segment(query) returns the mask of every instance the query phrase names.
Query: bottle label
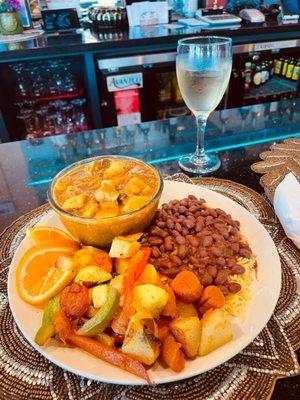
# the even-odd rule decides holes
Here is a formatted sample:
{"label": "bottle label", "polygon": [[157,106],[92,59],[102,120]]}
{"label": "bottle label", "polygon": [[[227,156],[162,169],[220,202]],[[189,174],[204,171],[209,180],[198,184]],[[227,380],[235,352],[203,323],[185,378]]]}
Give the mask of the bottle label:
{"label": "bottle label", "polygon": [[283,74],[285,77],[286,73],[288,64],[288,62],[285,62],[283,66],[282,72],[282,76]]}
{"label": "bottle label", "polygon": [[257,72],[257,74],[256,72],[253,78],[253,81],[255,85],[260,85],[261,83],[261,72]]}
{"label": "bottle label", "polygon": [[295,66],[293,72],[292,76],[292,80],[296,80],[295,81],[299,79],[300,75],[300,66]]}
{"label": "bottle label", "polygon": [[291,78],[292,76],[293,71],[294,67],[294,65],[290,64],[289,64],[287,68],[286,77],[287,78]]}
{"label": "bottle label", "polygon": [[278,60],[276,60],[275,64],[274,73],[276,74],[280,74],[281,69],[282,65],[282,61]]}

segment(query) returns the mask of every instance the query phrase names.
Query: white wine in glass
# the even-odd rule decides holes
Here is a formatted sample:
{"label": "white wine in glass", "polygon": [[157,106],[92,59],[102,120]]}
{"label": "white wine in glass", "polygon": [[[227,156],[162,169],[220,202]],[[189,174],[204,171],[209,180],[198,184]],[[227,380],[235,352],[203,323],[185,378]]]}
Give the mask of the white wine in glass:
{"label": "white wine in glass", "polygon": [[232,65],[232,42],[230,38],[220,37],[209,36],[205,37],[194,37],[180,40],[178,44],[176,62],[176,69],[179,88],[186,104],[195,116],[197,124],[197,141],[195,153],[183,156],[179,160],[179,164],[181,168],[189,172],[200,174],[206,174],[214,171],[218,169],[220,165],[220,159],[215,155],[206,153],[204,147],[204,135],[208,116],[217,106],[221,100],[227,88],[230,77]]}

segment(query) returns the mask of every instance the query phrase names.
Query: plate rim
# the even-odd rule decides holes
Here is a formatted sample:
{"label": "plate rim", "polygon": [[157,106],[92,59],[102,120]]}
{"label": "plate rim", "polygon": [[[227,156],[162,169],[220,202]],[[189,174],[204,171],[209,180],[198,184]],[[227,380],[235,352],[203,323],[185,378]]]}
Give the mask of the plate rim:
{"label": "plate rim", "polygon": [[[276,259],[273,264],[277,264],[276,271],[278,268],[277,285],[277,292],[273,304],[264,320],[265,322],[260,324],[259,331],[255,330],[251,332],[245,337],[249,338],[240,346],[238,351],[233,351],[224,357],[221,362],[218,358],[211,362],[208,368],[200,372],[198,371],[184,373],[184,369],[180,374],[180,376],[172,375],[155,380],[155,385],[164,384],[179,381],[197,376],[222,365],[242,351],[260,334],[267,324],[273,314],[279,298],[282,283],[281,274],[281,263],[277,248],[271,236],[262,223],[244,207],[236,201],[231,198],[224,195],[215,190],[204,186],[185,182],[169,181],[164,181],[164,183],[183,184],[198,188],[205,191],[211,192],[218,197],[222,197],[239,208],[241,208],[247,213],[249,218],[254,220],[259,224],[271,241],[276,253]],[[135,381],[123,379],[117,381],[96,375],[81,372],[73,368],[62,363],[50,355],[35,343],[33,339],[24,333],[15,314],[15,310],[12,306],[12,281],[16,266],[13,265],[19,248],[25,239],[25,236],[16,249],[9,267],[9,271],[7,281],[7,291],[10,310],[12,313],[14,320],[23,336],[31,346],[49,361],[63,369],[79,376],[96,381],[112,384],[136,386],[138,385],[147,386],[147,382],[140,378],[128,372],[129,376],[134,376]],[[50,209],[40,217],[34,226],[39,224],[40,220],[55,213],[53,209]],[[151,377],[151,367],[148,372]],[[12,266],[14,266],[14,271],[12,271]]]}

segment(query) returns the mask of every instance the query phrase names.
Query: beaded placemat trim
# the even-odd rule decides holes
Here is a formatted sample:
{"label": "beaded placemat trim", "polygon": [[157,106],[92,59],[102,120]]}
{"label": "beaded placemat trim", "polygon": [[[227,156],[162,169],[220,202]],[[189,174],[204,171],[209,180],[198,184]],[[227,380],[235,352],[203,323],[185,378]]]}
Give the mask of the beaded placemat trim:
{"label": "beaded placemat trim", "polygon": [[247,187],[230,181],[212,178],[191,179],[182,174],[175,174],[167,179],[197,184],[216,191],[231,198],[249,210],[266,228],[272,237],[280,254],[282,266],[282,287],[280,297],[274,314],[265,328],[251,344],[236,356],[223,365],[196,377],[174,383],[156,386],[152,388],[143,386],[138,387],[104,384],[86,379],[67,372],[48,361],[30,346],[17,328],[10,311],[7,296],[7,276],[11,259],[18,245],[24,236],[27,228],[35,224],[49,209],[48,205],[41,206],[18,219],[0,235],[0,398],[14,400],[28,399],[49,400],[71,399],[76,400],[122,400],[153,399],[180,400],[185,399],[234,400],[255,399],[264,400],[270,398],[277,377],[290,376],[300,372],[295,352],[300,346],[299,328],[300,286],[300,252],[285,235],[268,200]]}

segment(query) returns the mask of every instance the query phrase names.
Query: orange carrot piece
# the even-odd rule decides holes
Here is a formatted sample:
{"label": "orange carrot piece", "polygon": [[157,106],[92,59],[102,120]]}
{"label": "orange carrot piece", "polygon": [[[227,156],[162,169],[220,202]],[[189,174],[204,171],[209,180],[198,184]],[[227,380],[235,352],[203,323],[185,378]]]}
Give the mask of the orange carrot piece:
{"label": "orange carrot piece", "polygon": [[122,336],[126,336],[125,335],[129,321],[129,319],[126,315],[122,309],[120,309],[117,313],[113,320],[112,319],[111,326],[112,330],[117,334]]}
{"label": "orange carrot piece", "polygon": [[144,366],[140,362],[136,360],[116,349],[103,344],[96,340],[91,338],[77,335],[71,333],[67,338],[67,342],[84,350],[100,359],[138,376],[147,381],[149,385],[154,386],[154,384],[147,372]]}
{"label": "orange carrot piece", "polygon": [[124,296],[123,309],[125,314],[128,319],[136,312],[132,304],[133,300],[134,284],[144,270],[150,256],[151,251],[149,247],[144,247],[135,254],[132,258],[127,271],[124,278],[124,286],[123,284]]}
{"label": "orange carrot piece", "polygon": [[182,271],[171,281],[171,287],[176,295],[181,301],[188,302],[194,302],[200,299],[202,292],[203,288],[197,276],[191,271]]}
{"label": "orange carrot piece", "polygon": [[168,335],[164,340],[162,344],[161,357],[164,362],[175,372],[179,372],[184,368],[185,364],[185,360],[183,351],[181,349],[182,345],[175,341],[174,337],[172,335]]}
{"label": "orange carrot piece", "polygon": [[61,310],[54,314],[53,319],[54,328],[56,336],[64,343],[66,343],[66,340],[72,331],[71,323],[64,312],[64,311]]}
{"label": "orange carrot piece", "polygon": [[220,308],[220,307],[224,306],[225,302],[225,297],[222,291],[217,286],[212,285],[205,287],[202,294],[199,302],[200,307],[199,312],[202,317],[206,311],[210,309]]}
{"label": "orange carrot piece", "polygon": [[166,290],[169,296],[168,301],[161,313],[161,315],[169,317],[174,318],[178,317],[178,312],[176,302],[176,298],[173,290],[168,283],[163,283],[159,278],[158,281],[157,285]]}
{"label": "orange carrot piece", "polygon": [[168,336],[170,332],[169,325],[172,319],[164,317],[161,316],[158,320],[157,323],[158,333],[158,337],[161,342]]}
{"label": "orange carrot piece", "polygon": [[168,326],[163,326],[159,327],[158,325],[158,339],[162,342],[163,342],[165,338],[166,339],[170,332],[170,330]]}
{"label": "orange carrot piece", "polygon": [[104,251],[101,251],[101,253],[98,253],[92,260],[94,264],[100,267],[106,271],[110,273],[112,272],[113,264],[112,260],[108,253]]}

